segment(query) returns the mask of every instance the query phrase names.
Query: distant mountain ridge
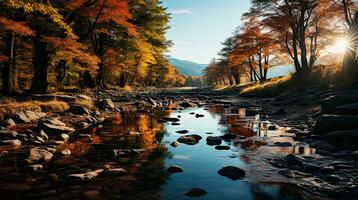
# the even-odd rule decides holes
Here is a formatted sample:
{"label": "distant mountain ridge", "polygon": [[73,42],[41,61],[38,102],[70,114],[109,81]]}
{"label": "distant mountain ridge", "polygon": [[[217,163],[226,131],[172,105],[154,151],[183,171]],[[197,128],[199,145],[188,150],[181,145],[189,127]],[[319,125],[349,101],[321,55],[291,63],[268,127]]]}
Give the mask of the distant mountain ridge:
{"label": "distant mountain ridge", "polygon": [[170,63],[177,69],[180,74],[184,75],[197,76],[201,76],[203,75],[203,71],[207,66],[207,64],[200,64],[190,61],[177,59],[175,58],[169,58]]}

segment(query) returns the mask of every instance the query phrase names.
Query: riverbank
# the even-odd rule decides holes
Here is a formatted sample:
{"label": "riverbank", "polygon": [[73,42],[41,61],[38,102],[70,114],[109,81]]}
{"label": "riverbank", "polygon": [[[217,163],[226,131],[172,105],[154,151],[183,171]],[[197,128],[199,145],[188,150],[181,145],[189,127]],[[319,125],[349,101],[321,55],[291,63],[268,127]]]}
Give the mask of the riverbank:
{"label": "riverbank", "polygon": [[[206,109],[213,115],[218,115],[228,121],[226,126],[228,133],[233,134],[226,145],[217,147],[224,148],[230,147],[233,152],[245,152],[244,156],[250,157],[254,154],[268,171],[256,174],[249,173],[251,168],[244,168],[247,174],[247,182],[256,181],[263,183],[287,184],[302,188],[311,194],[331,198],[339,197],[347,199],[357,191],[356,187],[358,174],[357,167],[356,121],[358,92],[352,87],[335,91],[312,88],[283,93],[273,98],[243,98],[234,93],[220,93],[216,91],[196,89],[176,90],[166,90],[159,92],[126,92],[110,91],[82,94],[33,95],[17,101],[3,100],[0,109],[2,114],[1,127],[1,168],[3,180],[0,184],[0,190],[15,194],[13,199],[18,199],[16,192],[25,192],[19,196],[29,199],[61,195],[61,199],[99,197],[105,197],[108,192],[102,182],[95,187],[91,183],[95,180],[106,180],[114,175],[122,184],[134,181],[133,174],[150,175],[160,188],[170,174],[160,173],[160,178],[155,174],[164,171],[167,166],[160,165],[142,172],[134,172],[130,170],[135,166],[152,165],[153,160],[163,153],[168,146],[162,141],[163,131],[170,135],[171,142],[179,137],[170,131],[170,127],[185,129],[187,121],[178,117],[181,112],[198,119],[206,120],[209,114]],[[182,139],[178,144],[197,140],[190,137],[192,130],[200,130],[200,137],[207,137],[204,132],[214,131],[205,128],[211,123],[204,121],[203,130],[199,129],[194,124],[186,135],[190,136]],[[122,189],[134,196],[132,187]],[[226,132],[216,132],[215,137],[223,136]],[[148,196],[147,191],[135,197]],[[259,134],[265,132],[276,133],[272,135]],[[149,192],[157,193],[159,188],[153,189]],[[284,178],[280,183],[276,176]],[[72,188],[63,187],[69,183]],[[146,161],[139,164],[137,159]],[[151,199],[158,199],[155,194]]]}

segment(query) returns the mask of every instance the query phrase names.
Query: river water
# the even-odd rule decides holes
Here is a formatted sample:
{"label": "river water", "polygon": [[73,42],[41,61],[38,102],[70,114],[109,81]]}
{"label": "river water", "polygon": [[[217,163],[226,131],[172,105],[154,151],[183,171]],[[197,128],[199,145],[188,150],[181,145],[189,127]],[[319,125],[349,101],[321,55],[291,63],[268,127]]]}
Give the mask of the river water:
{"label": "river water", "polygon": [[[23,172],[19,171],[13,174],[13,168],[18,168],[20,164],[15,160],[23,155],[21,149],[8,156],[0,157],[1,173],[1,183],[24,183],[31,186],[31,190],[21,193],[7,193],[7,199],[41,199],[45,196],[49,199],[82,199],[86,197],[85,192],[92,191],[96,199],[191,199],[185,195],[191,188],[201,188],[208,193],[197,199],[238,199],[242,200],[257,199],[313,199],[312,195],[299,188],[294,187],[284,176],[280,176],[276,169],[266,162],[266,158],[277,155],[294,154],[314,155],[314,149],[310,149],[307,145],[293,141],[291,135],[282,127],[275,127],[262,116],[257,115],[245,116],[245,110],[237,106],[214,105],[183,109],[178,109],[174,104],[167,109],[145,112],[135,112],[122,114],[116,113],[106,121],[102,127],[94,128],[89,132],[81,133],[69,142],[59,146],[57,150],[70,149],[72,154],[66,157],[56,155],[51,162],[46,165],[43,171],[36,173]],[[66,178],[69,174],[91,171],[108,168],[124,168],[127,173],[113,174],[104,172],[94,179],[83,181],[71,181]],[[207,145],[206,140],[207,136],[221,136],[227,133],[232,133],[238,135],[236,139],[225,141],[220,145],[230,146],[228,150],[218,150],[213,146]],[[238,180],[232,180],[217,173],[224,166],[234,166],[246,171],[246,177]],[[181,130],[188,130],[187,135],[196,134],[202,137],[199,143],[195,145],[180,144],[176,147],[169,145],[183,135],[176,132]],[[174,165],[181,167],[184,172],[172,174],[167,173],[167,168]],[[180,118],[179,124],[161,121],[165,117]],[[275,144],[284,144],[286,141],[294,146],[283,147]],[[54,174],[58,176],[58,180],[51,180],[47,177]],[[38,195],[53,190],[57,191],[42,196]]]}

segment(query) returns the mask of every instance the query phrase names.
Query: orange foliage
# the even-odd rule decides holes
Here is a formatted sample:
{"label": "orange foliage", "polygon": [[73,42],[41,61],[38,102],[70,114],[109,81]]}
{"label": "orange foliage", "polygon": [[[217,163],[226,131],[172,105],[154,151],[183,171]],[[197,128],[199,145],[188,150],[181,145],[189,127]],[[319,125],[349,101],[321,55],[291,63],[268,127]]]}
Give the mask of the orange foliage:
{"label": "orange foliage", "polygon": [[2,16],[0,16],[0,32],[3,31],[8,31],[21,35],[25,36],[29,36],[33,35],[33,31],[27,26],[25,22],[18,22],[14,21]]}

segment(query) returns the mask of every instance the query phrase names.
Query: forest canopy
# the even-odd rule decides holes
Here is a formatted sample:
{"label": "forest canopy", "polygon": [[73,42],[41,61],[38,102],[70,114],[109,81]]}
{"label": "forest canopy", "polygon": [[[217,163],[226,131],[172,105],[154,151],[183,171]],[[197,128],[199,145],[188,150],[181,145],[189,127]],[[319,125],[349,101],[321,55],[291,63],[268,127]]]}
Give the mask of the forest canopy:
{"label": "forest canopy", "polygon": [[184,84],[186,78],[179,75],[175,69],[169,62],[165,55],[171,45],[165,36],[168,26],[170,15],[159,0],[49,0],[0,0],[0,52],[1,86],[3,94],[17,94],[27,90],[33,93],[45,93],[49,91],[75,87],[102,87],[100,88],[135,86],[170,86]]}

